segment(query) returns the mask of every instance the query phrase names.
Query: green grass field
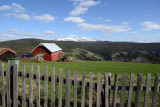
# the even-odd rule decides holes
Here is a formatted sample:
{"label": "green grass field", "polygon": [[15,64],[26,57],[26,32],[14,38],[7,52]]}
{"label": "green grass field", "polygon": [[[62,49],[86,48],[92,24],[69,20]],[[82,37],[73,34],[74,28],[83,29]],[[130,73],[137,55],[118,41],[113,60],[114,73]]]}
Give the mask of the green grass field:
{"label": "green grass field", "polygon": [[[57,72],[58,70],[58,68],[63,68],[65,70],[66,68],[70,68],[72,70],[70,71],[78,70],[80,73],[83,70],[85,70],[87,75],[90,73],[88,72],[98,73],[96,72],[101,72],[101,74],[104,74],[106,72],[114,73],[118,73],[120,74],[125,73],[130,74],[128,73],[133,73],[137,74],[138,73],[142,73],[146,75],[148,73],[154,74],[159,73],[160,73],[160,65],[158,64],[146,64],[138,63],[122,62],[118,62],[102,61],[81,61],[77,62],[43,62],[39,63],[31,62],[20,62],[20,67],[23,64],[25,64],[27,68],[29,65],[33,65],[35,69],[36,64],[37,65],[39,65],[41,70],[42,75],[43,73],[44,66],[48,66],[49,71],[53,65],[56,69]],[[49,73],[50,75],[50,72]]]}
{"label": "green grass field", "polygon": [[[128,77],[130,73],[134,73],[136,76],[139,73],[143,73],[144,77],[145,76],[149,73],[154,77],[154,76],[156,73],[160,73],[160,65],[158,64],[150,64],[136,63],[124,62],[120,62],[102,61],[86,61],[68,62],[49,62],[45,61],[45,62],[38,63],[34,62],[20,62],[19,65],[19,71],[21,71],[21,65],[24,64],[25,64],[26,68],[26,72],[29,72],[29,65],[33,65],[33,73],[36,73],[35,69],[38,64],[40,67],[40,74],[43,75],[44,73],[44,66],[48,66],[48,74],[50,77],[51,73],[51,68],[54,66],[56,70],[56,76],[58,76],[58,72],[59,68],[63,68],[63,74],[65,78],[65,72],[66,68],[70,68],[71,70],[71,78],[73,78],[74,72],[72,71],[77,70],[78,72],[78,78],[80,78],[83,70],[86,71],[86,78],[90,79],[89,78],[89,73],[92,72],[94,73],[95,79],[98,72],[100,72],[103,77],[106,72],[112,73],[112,77],[115,73],[119,73],[117,74],[122,75],[123,73],[127,73]],[[7,67],[7,63],[5,61],[5,68]]]}

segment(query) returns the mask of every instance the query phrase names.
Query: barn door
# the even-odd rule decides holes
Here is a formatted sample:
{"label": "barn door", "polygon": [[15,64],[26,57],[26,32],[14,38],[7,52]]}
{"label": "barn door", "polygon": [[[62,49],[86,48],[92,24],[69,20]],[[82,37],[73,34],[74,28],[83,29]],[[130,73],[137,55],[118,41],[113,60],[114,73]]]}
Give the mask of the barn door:
{"label": "barn door", "polygon": [[44,61],[44,56],[43,58],[44,54],[42,53],[38,54],[37,53],[36,57],[38,61]]}

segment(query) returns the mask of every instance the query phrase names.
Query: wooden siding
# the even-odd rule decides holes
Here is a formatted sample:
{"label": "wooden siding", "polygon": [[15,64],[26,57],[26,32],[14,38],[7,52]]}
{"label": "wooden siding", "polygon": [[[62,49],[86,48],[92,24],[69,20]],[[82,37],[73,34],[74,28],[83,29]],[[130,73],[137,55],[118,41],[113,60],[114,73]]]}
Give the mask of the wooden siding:
{"label": "wooden siding", "polygon": [[14,58],[15,56],[15,54],[9,51],[7,51],[1,55],[0,56],[0,60],[5,61],[7,61],[7,58]]}

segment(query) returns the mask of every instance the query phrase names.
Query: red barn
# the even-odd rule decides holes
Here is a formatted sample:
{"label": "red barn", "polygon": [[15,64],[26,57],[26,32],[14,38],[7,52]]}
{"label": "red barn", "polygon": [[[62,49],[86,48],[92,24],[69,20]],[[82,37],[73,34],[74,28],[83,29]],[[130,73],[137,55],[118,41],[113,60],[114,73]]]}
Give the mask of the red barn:
{"label": "red barn", "polygon": [[44,61],[42,60],[49,61],[54,61],[58,60],[58,59],[63,57],[62,49],[54,43],[40,43],[39,45],[34,48],[31,52],[35,58],[36,58],[40,61]]}
{"label": "red barn", "polygon": [[7,58],[15,58],[16,52],[13,51],[13,50],[6,48],[0,48],[0,60],[5,61],[7,61]]}

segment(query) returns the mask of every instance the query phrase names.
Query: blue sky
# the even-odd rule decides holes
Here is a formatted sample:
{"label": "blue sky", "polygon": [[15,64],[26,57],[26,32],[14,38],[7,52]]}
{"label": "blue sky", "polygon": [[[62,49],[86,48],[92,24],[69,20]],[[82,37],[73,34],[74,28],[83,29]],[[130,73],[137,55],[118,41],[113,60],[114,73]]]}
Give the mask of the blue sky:
{"label": "blue sky", "polygon": [[16,39],[29,38],[36,38],[50,40],[56,40],[54,39],[61,40],[68,39],[73,40],[82,39],[91,40],[114,41],[139,42],[160,42],[160,0],[0,0],[0,41],[12,40]]}

